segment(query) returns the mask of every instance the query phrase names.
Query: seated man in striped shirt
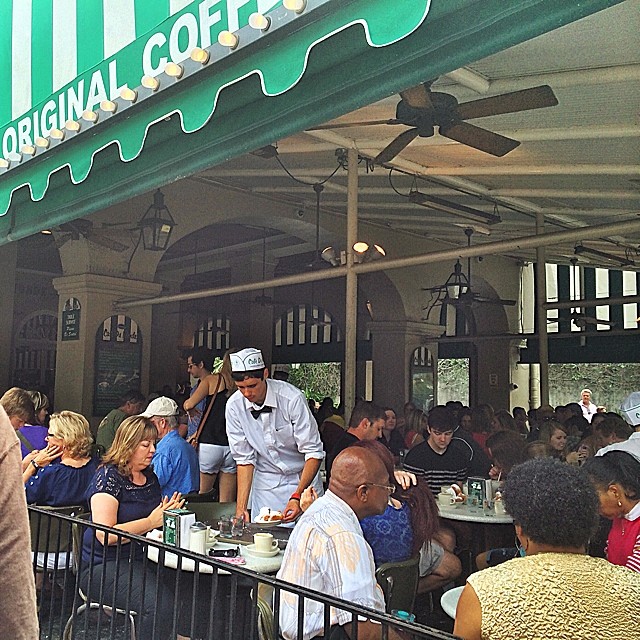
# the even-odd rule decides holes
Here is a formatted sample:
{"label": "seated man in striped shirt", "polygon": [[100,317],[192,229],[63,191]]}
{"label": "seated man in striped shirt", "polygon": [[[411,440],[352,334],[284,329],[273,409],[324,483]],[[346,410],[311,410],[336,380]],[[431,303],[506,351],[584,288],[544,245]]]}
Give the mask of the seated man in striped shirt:
{"label": "seated man in striped shirt", "polygon": [[416,474],[424,478],[435,496],[440,492],[442,486],[450,485],[454,483],[461,484],[466,481],[473,456],[473,450],[467,442],[460,438],[453,437],[456,425],[454,415],[445,406],[436,406],[428,413],[428,439],[411,449],[406,455],[404,465],[405,470]]}

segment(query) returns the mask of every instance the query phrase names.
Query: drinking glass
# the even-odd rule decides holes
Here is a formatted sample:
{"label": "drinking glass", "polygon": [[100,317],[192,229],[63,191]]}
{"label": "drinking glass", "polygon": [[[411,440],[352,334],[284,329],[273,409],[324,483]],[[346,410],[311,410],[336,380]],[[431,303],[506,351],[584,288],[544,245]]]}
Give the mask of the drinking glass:
{"label": "drinking glass", "polygon": [[228,536],[232,534],[232,521],[230,516],[222,516],[218,522],[218,527],[220,534]]}
{"label": "drinking glass", "polygon": [[234,516],[231,521],[231,535],[234,537],[241,537],[244,532],[245,525],[243,516]]}

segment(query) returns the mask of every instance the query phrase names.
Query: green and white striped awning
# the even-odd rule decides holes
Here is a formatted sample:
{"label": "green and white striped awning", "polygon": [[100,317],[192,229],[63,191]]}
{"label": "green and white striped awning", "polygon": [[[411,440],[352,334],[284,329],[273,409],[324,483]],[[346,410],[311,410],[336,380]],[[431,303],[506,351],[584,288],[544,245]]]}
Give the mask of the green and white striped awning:
{"label": "green and white striped awning", "polygon": [[0,217],[0,244],[91,212],[215,164],[351,110],[617,3],[620,0],[588,0],[570,3],[545,0],[273,0],[1,0],[0,15]]}

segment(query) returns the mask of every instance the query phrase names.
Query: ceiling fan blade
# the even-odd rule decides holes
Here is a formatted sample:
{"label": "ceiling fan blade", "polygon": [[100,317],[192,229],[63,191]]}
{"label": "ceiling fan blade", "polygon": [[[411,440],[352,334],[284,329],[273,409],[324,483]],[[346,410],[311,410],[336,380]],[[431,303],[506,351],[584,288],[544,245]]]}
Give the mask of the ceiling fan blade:
{"label": "ceiling fan blade", "polygon": [[419,134],[419,128],[411,128],[399,135],[376,156],[375,161],[376,163],[383,164],[391,160],[409,145]]}
{"label": "ceiling fan blade", "polygon": [[550,86],[546,85],[540,86],[459,104],[457,111],[460,118],[464,120],[534,109],[550,107],[558,104],[558,100]]}
{"label": "ceiling fan blade", "polygon": [[306,131],[327,130],[354,127],[365,126],[394,125],[403,124],[400,120],[394,119],[388,119],[384,120],[360,121],[344,123],[330,124],[326,124],[307,128]]}
{"label": "ceiling fan blade", "polygon": [[479,297],[475,297],[475,301],[482,304],[491,304],[503,306],[515,306],[516,302],[515,300],[510,299],[490,298],[477,296]]}
{"label": "ceiling fan blade", "polygon": [[446,137],[494,156],[500,157],[505,155],[520,145],[520,142],[515,140],[465,122],[459,122],[445,129],[440,128],[440,134]]}
{"label": "ceiling fan blade", "polygon": [[429,89],[425,84],[420,84],[399,93],[401,97],[410,107],[422,109],[432,109],[433,107]]}

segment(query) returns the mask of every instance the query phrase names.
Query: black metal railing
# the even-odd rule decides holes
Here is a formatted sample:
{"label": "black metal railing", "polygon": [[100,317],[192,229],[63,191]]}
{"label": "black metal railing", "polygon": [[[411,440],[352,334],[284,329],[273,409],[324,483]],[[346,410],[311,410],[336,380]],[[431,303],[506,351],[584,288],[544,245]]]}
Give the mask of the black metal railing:
{"label": "black metal railing", "polygon": [[[157,540],[123,533],[119,530],[90,523],[87,514],[79,514],[72,509],[59,510],[30,506],[33,564],[37,582],[41,639],[131,639],[146,640],[184,637],[211,640],[277,640],[281,637],[279,615],[284,591],[298,597],[298,638],[303,638],[305,602],[314,601],[324,606],[324,622],[327,629],[332,607],[352,614],[350,637],[355,640],[358,636],[357,621],[359,616],[381,623],[383,640],[389,636],[389,629],[401,630],[418,640],[450,640],[454,636],[425,626],[404,621],[330,596],[293,585],[242,566],[232,565],[219,559],[168,546]],[[104,564],[99,561],[103,548],[96,540],[96,536],[115,536],[115,544],[109,545],[110,559]]]}

